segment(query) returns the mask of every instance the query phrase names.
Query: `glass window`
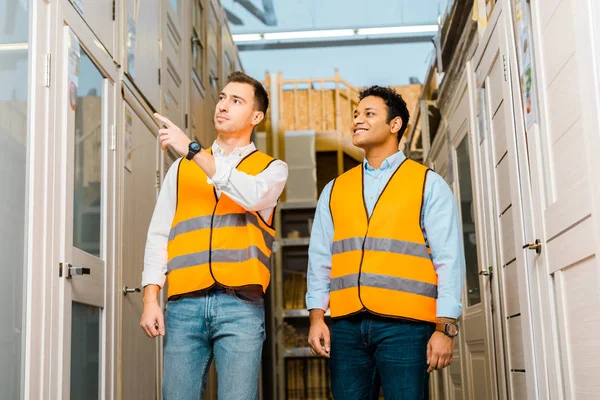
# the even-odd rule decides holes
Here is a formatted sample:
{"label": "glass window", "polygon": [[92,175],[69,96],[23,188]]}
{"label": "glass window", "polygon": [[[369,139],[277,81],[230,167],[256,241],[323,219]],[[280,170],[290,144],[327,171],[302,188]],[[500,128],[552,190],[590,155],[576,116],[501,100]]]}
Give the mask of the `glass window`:
{"label": "glass window", "polygon": [[102,209],[102,140],[103,134],[102,111],[102,93],[103,77],[87,55],[82,50],[79,74],[79,87],[77,107],[75,113],[75,153],[73,239],[74,246],[100,258],[102,223],[101,215]]}
{"label": "glass window", "polygon": [[100,394],[99,388],[100,386],[100,372],[101,348],[100,344],[101,330],[101,309],[81,303],[73,302],[72,307],[71,342],[71,365],[70,394],[71,400],[79,400],[98,399]]}
{"label": "glass window", "polygon": [[193,1],[194,7],[193,29],[192,44],[193,70],[199,80],[202,81],[204,64],[204,49],[203,26],[203,9],[200,0]]}
{"label": "glass window", "polygon": [[26,203],[28,124],[28,53],[29,27],[28,2],[9,0],[0,0],[0,27],[0,91],[0,189],[0,254],[2,258],[0,265],[0,322],[0,346],[2,350],[0,365],[0,397],[8,399],[21,399],[22,345],[25,319],[23,315],[23,293],[25,278],[24,272],[25,268]]}
{"label": "glass window", "polygon": [[178,13],[179,4],[179,0],[170,0],[170,2],[175,12]]}
{"label": "glass window", "polygon": [[478,260],[477,255],[477,245],[474,212],[474,203],[472,186],[471,181],[471,170],[468,137],[467,135],[457,147],[458,176],[460,191],[460,205],[462,220],[463,240],[466,264],[466,274],[468,298],[468,306],[472,306],[480,303],[481,301]]}

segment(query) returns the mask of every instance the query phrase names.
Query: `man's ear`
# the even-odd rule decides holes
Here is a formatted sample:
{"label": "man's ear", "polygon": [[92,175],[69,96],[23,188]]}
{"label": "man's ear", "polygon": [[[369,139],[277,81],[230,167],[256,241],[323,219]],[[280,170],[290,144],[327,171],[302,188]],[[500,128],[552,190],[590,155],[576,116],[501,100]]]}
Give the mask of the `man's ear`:
{"label": "man's ear", "polygon": [[391,133],[396,134],[399,132],[403,125],[403,122],[400,116],[396,117],[391,121],[390,122]]}
{"label": "man's ear", "polygon": [[258,111],[254,112],[251,122],[254,126],[257,126],[264,118],[264,113],[261,111]]}

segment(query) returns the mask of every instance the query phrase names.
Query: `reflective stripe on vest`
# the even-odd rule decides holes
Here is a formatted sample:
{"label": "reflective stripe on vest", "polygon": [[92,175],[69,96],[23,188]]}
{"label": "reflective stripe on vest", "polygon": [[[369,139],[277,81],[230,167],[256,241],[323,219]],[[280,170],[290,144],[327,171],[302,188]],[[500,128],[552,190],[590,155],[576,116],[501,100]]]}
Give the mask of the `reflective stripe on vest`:
{"label": "reflective stripe on vest", "polygon": [[[273,215],[267,222],[256,212],[247,211],[232,200],[223,192],[218,200],[213,186],[207,183],[207,175],[193,162],[182,159],[179,165],[177,208],[169,236],[168,249],[168,296],[186,293],[210,287],[217,283],[229,287],[237,287],[249,285],[261,285],[265,291],[270,281],[270,258],[275,232],[272,226]],[[265,169],[274,159],[260,152],[254,152],[241,161],[237,169],[250,175],[256,175]]]}
{"label": "reflective stripe on vest", "polygon": [[363,165],[359,166],[336,178],[332,189],[330,206],[334,227],[334,240],[332,246],[332,258],[330,307],[332,317],[346,316],[366,309],[380,315],[436,322],[437,277],[421,227],[421,217],[423,197],[427,168],[411,160],[405,160],[392,176],[380,196],[369,219],[363,197]]}

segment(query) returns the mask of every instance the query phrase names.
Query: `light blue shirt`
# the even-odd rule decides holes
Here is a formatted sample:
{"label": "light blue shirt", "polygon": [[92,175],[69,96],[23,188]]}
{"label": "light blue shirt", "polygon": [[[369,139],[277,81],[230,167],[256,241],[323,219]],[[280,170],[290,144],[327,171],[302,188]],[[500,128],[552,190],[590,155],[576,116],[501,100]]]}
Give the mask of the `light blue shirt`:
{"label": "light blue shirt", "polygon": [[[458,209],[453,193],[442,177],[431,170],[427,176],[421,223],[426,240],[431,250],[432,259],[438,278],[437,317],[458,318],[462,312],[461,295],[463,282],[465,278],[465,261],[462,240],[462,232]],[[329,205],[333,181],[328,183],[322,192],[317,205],[310,239],[308,273],[307,277],[308,291],[306,295],[307,308],[327,310],[329,306],[330,290],[330,278],[334,229]],[[364,196],[368,213],[371,215],[375,204],[393,173],[407,157],[401,152],[397,152],[386,159],[378,169],[372,168],[365,159],[363,163],[364,172]]]}

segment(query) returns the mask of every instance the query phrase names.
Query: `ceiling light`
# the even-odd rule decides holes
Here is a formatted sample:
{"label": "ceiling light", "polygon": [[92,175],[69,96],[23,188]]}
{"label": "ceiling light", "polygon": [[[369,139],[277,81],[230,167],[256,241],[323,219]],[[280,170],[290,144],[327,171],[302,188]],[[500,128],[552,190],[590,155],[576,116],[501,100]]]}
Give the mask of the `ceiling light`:
{"label": "ceiling light", "polygon": [[256,41],[263,39],[261,34],[235,34],[231,36],[235,42]]}
{"label": "ceiling light", "polygon": [[264,40],[275,40],[298,39],[317,39],[322,38],[343,37],[352,36],[356,33],[354,29],[341,29],[337,30],[328,30],[306,31],[284,32],[264,33]]}
{"label": "ceiling light", "polygon": [[8,44],[0,44],[0,51],[10,51],[27,50],[28,48],[28,43],[10,43]]}
{"label": "ceiling light", "polygon": [[358,29],[357,32],[358,35],[374,35],[397,34],[426,33],[430,33],[433,34],[438,32],[438,25],[417,25],[415,26],[402,26],[394,27],[372,28],[368,28]]}

